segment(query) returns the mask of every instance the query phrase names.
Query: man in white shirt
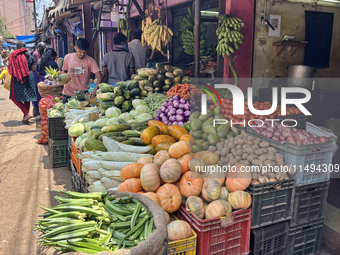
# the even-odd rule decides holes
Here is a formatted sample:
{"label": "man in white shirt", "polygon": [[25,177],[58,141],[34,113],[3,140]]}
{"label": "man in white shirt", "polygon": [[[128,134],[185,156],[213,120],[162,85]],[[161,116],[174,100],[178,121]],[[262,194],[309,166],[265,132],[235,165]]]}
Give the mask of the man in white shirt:
{"label": "man in white shirt", "polygon": [[150,50],[148,46],[143,47],[141,43],[141,39],[142,31],[139,29],[138,29],[134,31],[133,38],[134,38],[132,41],[128,43],[129,53],[131,53],[133,55],[135,63],[135,70],[146,67],[147,61],[147,59],[150,55]]}

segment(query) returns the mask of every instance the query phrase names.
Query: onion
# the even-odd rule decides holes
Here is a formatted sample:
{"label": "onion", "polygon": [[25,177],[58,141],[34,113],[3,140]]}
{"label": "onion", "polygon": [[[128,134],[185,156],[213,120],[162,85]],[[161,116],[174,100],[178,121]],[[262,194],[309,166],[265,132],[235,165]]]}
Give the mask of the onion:
{"label": "onion", "polygon": [[187,102],[184,107],[185,110],[190,110],[190,106],[189,102]]}
{"label": "onion", "polygon": [[277,136],[273,136],[272,139],[273,140],[279,142],[280,140]]}
{"label": "onion", "polygon": [[169,111],[169,112],[171,115],[175,115],[176,113],[176,109],[175,108],[171,108]]}
{"label": "onion", "polygon": [[173,97],[174,100],[179,100],[181,98],[177,95],[176,95],[174,96]]}
{"label": "onion", "polygon": [[311,134],[311,136],[315,139],[317,139],[319,137],[315,134]]}
{"label": "onion", "polygon": [[165,109],[164,113],[167,114],[168,114],[170,110],[169,109]]}
{"label": "onion", "polygon": [[174,121],[176,121],[176,115],[171,115],[173,116],[169,117],[169,120],[173,122]]}
{"label": "onion", "polygon": [[183,115],[184,113],[185,112],[181,109],[177,109],[176,114],[179,115]]}
{"label": "onion", "polygon": [[180,105],[179,100],[175,100],[173,101],[173,105],[175,108],[179,108],[179,103]]}
{"label": "onion", "polygon": [[295,138],[292,136],[288,136],[286,140],[287,142],[294,141],[295,141]]}
{"label": "onion", "polygon": [[178,125],[177,121],[175,121],[171,124],[174,125]]}
{"label": "onion", "polygon": [[281,144],[285,144],[287,142],[285,141],[280,141]]}
{"label": "onion", "polygon": [[161,117],[159,118],[162,118],[166,116],[165,113],[162,112],[159,116]]}
{"label": "onion", "polygon": [[317,144],[322,142],[319,140],[314,140],[314,144]]}
{"label": "onion", "polygon": [[163,113],[162,112],[159,108],[157,111],[157,114]]}
{"label": "onion", "polygon": [[298,140],[296,143],[298,145],[302,145],[303,143],[303,142]]}
{"label": "onion", "polygon": [[172,96],[169,101],[169,102],[173,102],[174,100],[174,98]]}
{"label": "onion", "polygon": [[317,150],[318,149],[314,148],[313,147],[312,152],[317,152]]}
{"label": "onion", "polygon": [[273,137],[273,132],[267,130],[266,133],[266,137],[270,139]]}
{"label": "onion", "polygon": [[168,102],[164,102],[163,106],[167,107],[168,106]]}
{"label": "onion", "polygon": [[321,136],[319,139],[321,143],[324,143],[329,141],[330,140],[326,137],[325,136]]}
{"label": "onion", "polygon": [[308,145],[309,144],[308,140],[305,140],[301,143],[304,145]]}
{"label": "onion", "polygon": [[261,132],[260,134],[263,136],[266,136],[266,131],[264,130],[262,131]]}
{"label": "onion", "polygon": [[184,116],[179,114],[177,115],[176,116],[177,121],[183,121],[184,120]]}
{"label": "onion", "polygon": [[179,127],[180,126],[184,125],[184,123],[180,121],[181,122],[178,122]]}
{"label": "onion", "polygon": [[295,128],[292,128],[293,133],[294,132],[297,132],[299,130]]}
{"label": "onion", "polygon": [[158,115],[157,117],[156,115],[155,120],[160,121],[161,121],[161,119]]}
{"label": "onion", "polygon": [[274,136],[280,137],[282,134],[281,132],[277,131],[275,131],[274,134]]}
{"label": "onion", "polygon": [[181,103],[179,106],[180,109],[184,109],[185,106],[186,105]]}
{"label": "onion", "polygon": [[288,132],[283,132],[282,135],[286,138],[292,136],[292,134]]}
{"label": "onion", "polygon": [[163,122],[167,125],[170,125],[173,124],[168,121]]}
{"label": "onion", "polygon": [[181,98],[180,101],[181,104],[186,104],[187,102],[188,101],[184,98]]}
{"label": "onion", "polygon": [[186,110],[184,113],[185,118],[186,117],[190,117],[191,113],[190,111]]}
{"label": "onion", "polygon": [[289,141],[289,143],[296,144],[296,142],[294,141]]}
{"label": "onion", "polygon": [[169,121],[169,118],[166,116],[165,115],[162,119],[162,122]]}
{"label": "onion", "polygon": [[274,128],[270,127],[266,127],[268,128],[266,130],[273,133],[275,131]]}
{"label": "onion", "polygon": [[302,132],[298,132],[298,134],[297,132],[295,138],[299,141],[303,141],[307,139],[308,138],[304,135],[303,134]]}
{"label": "onion", "polygon": [[279,123],[277,126],[277,129],[281,131],[283,129],[283,125],[282,127]]}

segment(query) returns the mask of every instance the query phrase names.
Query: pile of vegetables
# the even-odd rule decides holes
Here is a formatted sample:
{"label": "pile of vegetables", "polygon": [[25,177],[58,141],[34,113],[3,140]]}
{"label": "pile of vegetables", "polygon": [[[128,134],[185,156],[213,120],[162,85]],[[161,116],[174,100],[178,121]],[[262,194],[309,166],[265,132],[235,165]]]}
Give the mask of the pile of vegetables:
{"label": "pile of vegetables", "polygon": [[150,94],[142,100],[144,101],[149,108],[150,109],[150,113],[153,119],[154,118],[159,114],[157,112],[160,107],[167,101],[167,97],[163,94],[155,93],[151,94]]}
{"label": "pile of vegetables", "polygon": [[55,104],[52,108],[48,109],[47,113],[49,118],[58,117],[65,117],[65,106],[61,103],[63,102],[59,102]]}
{"label": "pile of vegetables", "polygon": [[39,220],[36,228],[44,234],[39,237],[39,242],[43,242],[43,246],[50,246],[59,251],[66,252],[82,252],[88,254],[96,254],[105,251],[112,252],[124,247],[129,248],[135,247],[149,236],[153,232],[154,228],[153,219],[152,215],[142,203],[130,196],[122,197],[108,196],[107,192],[98,192],[85,194],[68,191],[60,191],[69,197],[54,196],[60,204],[51,208],[45,208],[41,206],[46,212],[42,215],[43,219]]}
{"label": "pile of vegetables", "polygon": [[80,101],[74,98],[71,98],[65,105],[65,109],[81,109]]}
{"label": "pile of vegetables", "polygon": [[52,96],[48,96],[40,100],[39,104],[39,108],[41,119],[41,123],[40,121],[41,127],[41,134],[39,140],[38,138],[38,143],[41,144],[47,144],[48,142],[48,120],[47,111],[54,106],[55,102],[54,98]]}
{"label": "pile of vegetables", "polygon": [[[91,109],[83,110],[73,109],[69,109],[69,111],[65,113],[65,121],[64,121],[66,125],[65,128],[70,130],[69,131],[69,135],[72,137],[77,137],[82,135],[85,131],[85,126],[89,121],[89,113],[94,113],[99,111],[95,108],[89,108]],[[82,125],[76,125],[78,126],[77,128],[73,127],[75,124],[79,124],[79,123]],[[73,132],[73,130],[77,131],[79,132]],[[78,130],[80,126],[80,131],[78,131]]]}
{"label": "pile of vegetables", "polygon": [[178,95],[171,97],[169,101],[164,103],[157,111],[158,115],[155,119],[155,120],[160,121],[168,125],[177,125],[181,126],[188,122],[191,114],[190,109],[190,102],[186,100],[188,99],[182,98],[181,98]]}

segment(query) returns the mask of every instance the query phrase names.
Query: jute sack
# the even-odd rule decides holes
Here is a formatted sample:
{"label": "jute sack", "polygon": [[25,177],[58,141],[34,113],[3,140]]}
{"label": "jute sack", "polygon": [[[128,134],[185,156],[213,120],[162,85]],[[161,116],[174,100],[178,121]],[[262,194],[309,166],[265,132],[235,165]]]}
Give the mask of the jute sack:
{"label": "jute sack", "polygon": [[[166,223],[165,214],[162,208],[151,199],[143,195],[136,193],[124,192],[114,191],[110,191],[108,195],[113,195],[117,197],[132,196],[136,199],[142,203],[148,208],[154,219],[155,230],[154,230],[145,241],[141,242],[139,245],[132,249],[121,249],[113,253],[109,252],[100,252],[95,255],[160,255],[167,254],[168,245],[167,238],[167,227]],[[71,252],[66,255],[85,255],[85,253],[75,252]]]}
{"label": "jute sack", "polygon": [[53,97],[57,97],[62,96],[62,93],[64,86],[63,84],[56,85],[52,85],[44,86],[42,82],[40,82],[36,85],[38,85],[39,94],[40,94],[42,98],[47,97],[45,96],[51,95]]}

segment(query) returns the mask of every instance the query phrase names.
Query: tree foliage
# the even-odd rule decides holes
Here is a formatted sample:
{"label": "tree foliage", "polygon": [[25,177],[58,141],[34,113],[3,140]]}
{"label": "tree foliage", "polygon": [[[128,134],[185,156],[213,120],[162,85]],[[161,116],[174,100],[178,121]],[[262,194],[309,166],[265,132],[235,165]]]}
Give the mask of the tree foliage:
{"label": "tree foliage", "polygon": [[5,25],[7,21],[7,18],[5,17],[0,17],[0,36],[7,37],[15,37],[14,35],[10,34],[7,30],[6,25]]}

